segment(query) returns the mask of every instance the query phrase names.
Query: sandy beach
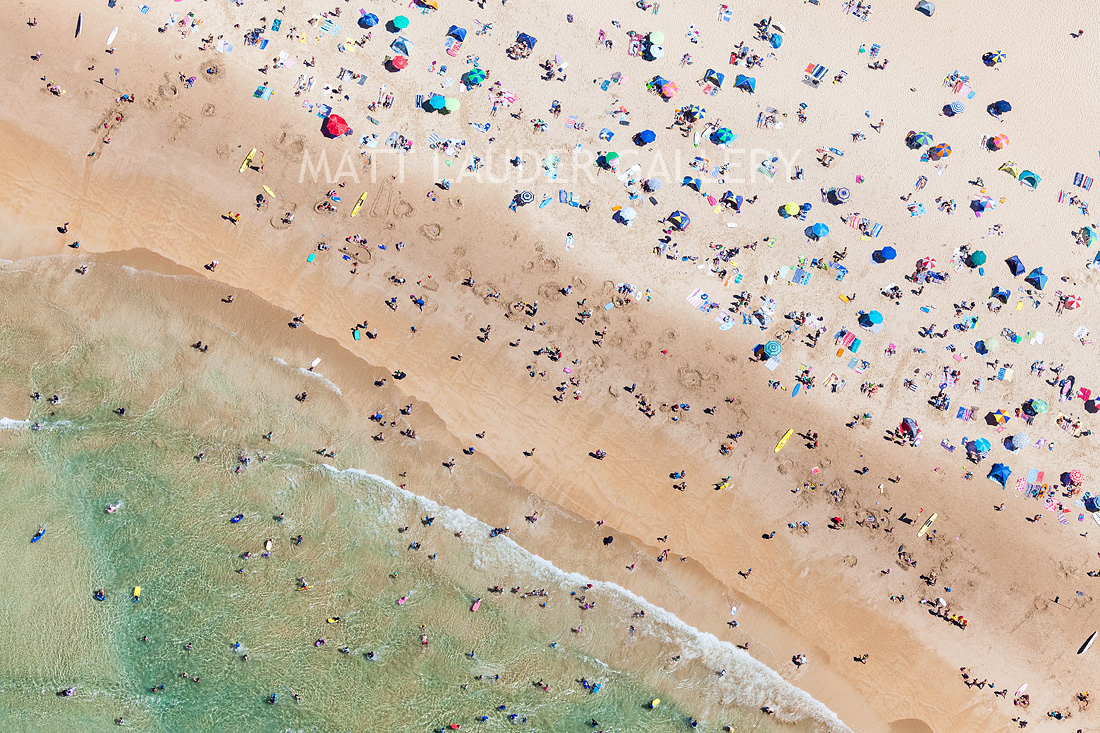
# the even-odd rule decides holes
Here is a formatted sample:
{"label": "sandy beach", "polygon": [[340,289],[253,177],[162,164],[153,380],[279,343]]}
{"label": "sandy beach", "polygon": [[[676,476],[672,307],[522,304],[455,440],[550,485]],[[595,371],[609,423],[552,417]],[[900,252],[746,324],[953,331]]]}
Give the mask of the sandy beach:
{"label": "sandy beach", "polygon": [[[870,16],[840,2],[723,6],[565,8],[521,0],[426,7],[373,1],[363,7],[379,21],[367,30],[352,3],[125,1],[63,6],[25,0],[2,27],[9,72],[0,81],[8,105],[0,114],[0,283],[30,302],[77,304],[86,290],[90,323],[139,323],[158,334],[152,350],[208,342],[214,352],[265,354],[323,375],[340,394],[296,376],[272,380],[264,401],[313,414],[293,443],[337,446],[337,469],[354,469],[355,443],[380,434],[371,473],[485,522],[560,569],[621,586],[702,632],[737,646],[824,706],[778,705],[775,718],[812,729],[913,733],[930,731],[1090,730],[1096,714],[1080,696],[1100,682],[1081,644],[1100,627],[1093,604],[1099,533],[1088,493],[1100,467],[1088,457],[1095,406],[1091,300],[1100,282],[1087,241],[1095,122],[1080,113],[1095,33],[1078,8],[1047,8],[1040,26],[1022,6],[940,4],[933,14],[875,4]],[[0,418],[27,419],[30,382],[13,374],[0,393]],[[765,677],[725,692],[730,706],[769,706]],[[368,417],[415,405],[401,423],[417,440]],[[352,128],[347,136],[327,137],[325,104]],[[427,110],[435,93],[461,102],[449,115]],[[669,100],[646,88],[656,75],[678,86]],[[409,42],[407,67],[394,71],[392,42]],[[514,49],[519,32],[538,39],[526,59]],[[730,63],[742,41],[761,64]],[[707,112],[691,126],[676,116],[692,104]],[[919,441],[899,428],[906,417],[919,425]],[[1012,107],[997,117],[986,108],[1003,99]],[[680,230],[668,218],[679,210],[691,218]],[[734,84],[740,74],[753,77],[753,93]],[[48,311],[31,318],[46,334]],[[1012,471],[991,481],[995,463]],[[716,146],[722,128],[737,138]]]}

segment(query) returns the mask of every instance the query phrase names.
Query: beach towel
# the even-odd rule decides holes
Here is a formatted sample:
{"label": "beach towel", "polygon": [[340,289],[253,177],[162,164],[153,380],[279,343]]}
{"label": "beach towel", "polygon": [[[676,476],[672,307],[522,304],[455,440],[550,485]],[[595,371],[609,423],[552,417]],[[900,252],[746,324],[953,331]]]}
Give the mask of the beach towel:
{"label": "beach towel", "polygon": [[440,139],[438,135],[434,132],[430,132],[427,138],[427,143],[429,146],[433,146],[439,143]]}
{"label": "beach towel", "polygon": [[265,101],[269,100],[271,96],[272,90],[269,86],[259,86],[254,93],[254,97]]}
{"label": "beach towel", "polygon": [[694,307],[698,307],[704,304],[709,297],[701,289],[697,288],[689,294],[685,300]]}
{"label": "beach towel", "polygon": [[417,94],[414,99],[414,108],[419,108],[417,109],[423,108],[425,97],[423,94]]}
{"label": "beach towel", "polygon": [[1064,191],[1060,190],[1057,197],[1057,202],[1060,203],[1064,203],[1065,201],[1066,196]]}
{"label": "beach towel", "polygon": [[564,124],[568,127],[572,128],[576,128],[578,120],[578,116],[571,116],[566,119]]}
{"label": "beach towel", "polygon": [[848,224],[852,229],[858,229],[860,224],[863,222],[862,217],[857,216],[853,216],[849,217]]}
{"label": "beach towel", "polygon": [[875,223],[872,227],[871,234],[872,237],[879,237],[883,230],[883,226],[879,223]]}
{"label": "beach towel", "polygon": [[1087,176],[1079,172],[1074,174],[1074,185],[1082,188],[1086,190],[1090,190],[1094,179],[1090,176]]}
{"label": "beach towel", "polygon": [[281,24],[281,19],[273,19],[271,28],[274,33],[280,30]]}
{"label": "beach towel", "polygon": [[145,5],[142,5],[140,9],[141,14],[147,14],[149,10],[149,6]]}

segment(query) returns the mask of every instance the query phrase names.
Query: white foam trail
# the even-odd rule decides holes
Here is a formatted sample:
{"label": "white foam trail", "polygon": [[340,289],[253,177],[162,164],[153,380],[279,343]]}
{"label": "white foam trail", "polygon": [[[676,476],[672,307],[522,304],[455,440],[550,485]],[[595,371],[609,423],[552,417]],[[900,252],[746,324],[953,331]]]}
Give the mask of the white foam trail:
{"label": "white foam trail", "polygon": [[[789,683],[776,672],[734,645],[688,624],[675,615],[616,583],[594,579],[558,568],[546,559],[527,550],[505,534],[492,539],[471,544],[479,553],[477,565],[490,561],[517,567],[545,581],[579,586],[591,583],[593,587],[619,596],[681,635],[676,641],[687,655],[700,658],[712,669],[723,668],[731,671],[723,702],[758,709],[766,704],[774,708],[778,719],[788,723],[810,718],[830,731],[851,731],[833,712],[806,692]],[[478,533],[487,538],[492,527],[459,509],[446,506],[402,488],[385,478],[360,469],[351,468],[340,470],[329,464],[321,464],[322,468],[336,475],[369,480],[386,487],[399,495],[416,502],[448,530],[476,538]]]}
{"label": "white foam trail", "polygon": [[[0,417],[0,430],[6,430],[15,431],[25,429],[32,429],[34,424],[29,420],[16,420],[4,417]],[[48,423],[39,423],[39,430],[51,430],[70,426],[72,422],[65,420]]]}
{"label": "white foam trail", "polygon": [[[322,375],[314,371],[300,367],[296,370],[306,375],[321,380],[325,386],[338,395],[342,397],[342,392],[337,385]],[[273,360],[283,366],[289,366],[286,361],[278,357],[272,356]]]}

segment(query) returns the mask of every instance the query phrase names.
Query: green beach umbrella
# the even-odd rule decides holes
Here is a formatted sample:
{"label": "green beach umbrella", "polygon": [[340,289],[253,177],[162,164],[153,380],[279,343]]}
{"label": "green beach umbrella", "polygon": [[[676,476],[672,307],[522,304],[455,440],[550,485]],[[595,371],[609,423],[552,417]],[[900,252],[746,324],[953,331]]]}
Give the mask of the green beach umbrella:
{"label": "green beach umbrella", "polygon": [[987,254],[983,251],[979,250],[972,253],[969,258],[972,265],[976,267],[984,265],[987,260]]}
{"label": "green beach umbrella", "polygon": [[458,110],[460,107],[460,101],[456,98],[446,98],[444,108],[448,112],[452,112]]}
{"label": "green beach umbrella", "polygon": [[648,34],[648,39],[652,44],[660,46],[664,43],[665,38],[665,34],[660,31],[653,31]]}
{"label": "green beach umbrella", "polygon": [[403,15],[399,15],[392,20],[393,24],[396,29],[402,30],[408,27],[410,23],[410,19]]}

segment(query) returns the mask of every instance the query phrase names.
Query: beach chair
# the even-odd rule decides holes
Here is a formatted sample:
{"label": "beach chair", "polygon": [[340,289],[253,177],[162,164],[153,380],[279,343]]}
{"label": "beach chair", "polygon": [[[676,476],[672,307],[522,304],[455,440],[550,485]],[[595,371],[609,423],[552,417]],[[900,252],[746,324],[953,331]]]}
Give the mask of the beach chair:
{"label": "beach chair", "polygon": [[875,223],[872,227],[871,234],[872,237],[876,237],[880,236],[880,235],[883,230],[883,226],[879,223]]}
{"label": "beach chair", "polygon": [[813,88],[817,88],[828,73],[828,68],[810,63],[805,70],[805,75],[803,81],[809,86]]}

